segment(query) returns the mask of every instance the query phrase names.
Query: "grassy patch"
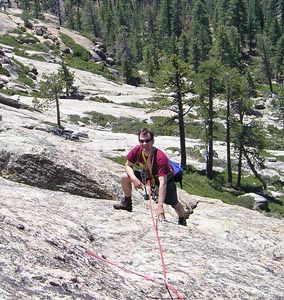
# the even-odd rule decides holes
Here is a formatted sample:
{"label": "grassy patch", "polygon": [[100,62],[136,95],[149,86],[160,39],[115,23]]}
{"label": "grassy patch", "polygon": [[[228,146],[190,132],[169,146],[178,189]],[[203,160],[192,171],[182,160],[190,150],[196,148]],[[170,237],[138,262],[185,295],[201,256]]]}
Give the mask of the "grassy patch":
{"label": "grassy patch", "polygon": [[[40,42],[37,38],[30,34],[24,33],[26,34],[14,35],[10,35],[8,34],[0,36],[0,43],[6,45],[10,46],[15,48],[15,51],[19,51],[19,49],[43,52],[48,52],[49,48],[45,45],[41,43]],[[25,42],[28,38],[29,42],[30,43],[25,43]]]}
{"label": "grassy patch", "polygon": [[60,37],[64,44],[72,50],[71,53],[67,53],[64,55],[66,63],[67,63],[68,67],[69,67],[81,70],[88,71],[95,74],[99,74],[111,80],[115,80],[115,78],[103,64],[97,64],[91,61],[91,56],[90,52],[80,45],[74,42],[74,40],[67,35],[60,33]]}
{"label": "grassy patch", "polygon": [[140,103],[141,102],[125,102],[121,103],[121,105],[135,108],[140,108],[145,109],[150,108],[150,105],[149,105],[144,102]]}
{"label": "grassy patch", "polygon": [[8,77],[10,77],[10,73],[4,68],[0,65],[0,75],[4,75]]}
{"label": "grassy patch", "polygon": [[90,100],[95,102],[104,103],[113,103],[113,101],[107,99],[107,98],[100,96],[93,96],[95,97],[91,97]]}
{"label": "grassy patch", "polygon": [[284,198],[283,196],[278,199],[272,199],[269,204],[269,212],[266,214],[269,216],[271,216],[279,218],[284,218]]}

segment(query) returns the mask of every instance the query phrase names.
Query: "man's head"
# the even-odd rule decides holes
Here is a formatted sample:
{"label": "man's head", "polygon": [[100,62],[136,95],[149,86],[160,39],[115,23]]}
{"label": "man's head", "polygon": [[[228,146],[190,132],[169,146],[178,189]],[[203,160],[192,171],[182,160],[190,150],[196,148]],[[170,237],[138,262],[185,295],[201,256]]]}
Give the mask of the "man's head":
{"label": "man's head", "polygon": [[144,150],[150,150],[152,148],[154,141],[154,133],[150,130],[147,128],[141,128],[138,134],[138,139],[141,146]]}

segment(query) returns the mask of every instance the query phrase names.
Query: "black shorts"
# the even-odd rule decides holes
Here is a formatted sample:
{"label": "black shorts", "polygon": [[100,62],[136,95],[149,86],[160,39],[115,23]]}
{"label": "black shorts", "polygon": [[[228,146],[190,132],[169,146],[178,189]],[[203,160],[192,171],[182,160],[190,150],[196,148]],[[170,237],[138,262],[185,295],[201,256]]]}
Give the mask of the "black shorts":
{"label": "black shorts", "polygon": [[[170,176],[167,176],[167,184],[166,195],[164,203],[168,205],[174,206],[178,203],[177,192],[176,184],[172,175],[168,175]],[[134,173],[137,178],[141,181],[142,181],[142,177],[141,174],[142,170],[135,170]]]}

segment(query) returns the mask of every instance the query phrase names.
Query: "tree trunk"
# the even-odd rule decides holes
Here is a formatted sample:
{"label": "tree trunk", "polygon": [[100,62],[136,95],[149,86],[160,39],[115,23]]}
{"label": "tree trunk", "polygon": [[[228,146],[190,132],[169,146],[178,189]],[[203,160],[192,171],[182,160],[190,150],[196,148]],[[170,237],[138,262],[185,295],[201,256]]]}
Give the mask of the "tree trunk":
{"label": "tree trunk", "polygon": [[253,164],[247,152],[243,146],[243,153],[247,161],[250,168],[257,179],[262,183],[264,190],[268,189],[267,188],[267,184],[266,183],[258,173]]}
{"label": "tree trunk", "polygon": [[227,179],[228,183],[232,185],[232,174],[231,157],[231,148],[230,150],[231,144],[231,138],[230,133],[231,135],[230,128],[230,103],[229,94],[228,92],[227,99],[226,118],[226,136],[227,154]]}
{"label": "tree trunk", "polygon": [[262,52],[263,56],[263,60],[265,69],[265,71],[268,81],[270,89],[270,93],[272,94],[273,93],[273,89],[271,76],[270,63],[266,49],[264,43],[262,45],[263,54]]}
{"label": "tree trunk", "polygon": [[210,179],[214,178],[213,177],[213,96],[212,83],[212,79],[209,79],[209,90],[208,117],[208,147],[207,152],[208,150],[207,157],[207,164],[206,169],[207,177]]}
{"label": "tree trunk", "polygon": [[0,103],[8,106],[21,109],[21,108],[26,109],[34,110],[29,106],[25,104],[19,102],[2,94],[0,94]]}
{"label": "tree trunk", "polygon": [[242,146],[240,146],[239,151],[238,164],[237,168],[238,168],[237,178],[236,187],[239,188],[240,188],[241,183],[242,167]]}
{"label": "tree trunk", "polygon": [[55,95],[56,106],[57,116],[57,124],[59,128],[61,128],[60,115],[60,111],[59,100],[59,96],[57,95]]}
{"label": "tree trunk", "polygon": [[58,0],[56,0],[55,4],[56,6],[56,11],[58,19],[58,22],[60,26],[61,26],[63,22],[62,19],[61,9],[60,5],[60,1]]}
{"label": "tree trunk", "polygon": [[182,99],[180,99],[178,100],[179,114],[179,126],[180,144],[181,156],[181,160],[180,164],[183,169],[186,165],[186,152],[185,137],[184,120],[183,110]]}

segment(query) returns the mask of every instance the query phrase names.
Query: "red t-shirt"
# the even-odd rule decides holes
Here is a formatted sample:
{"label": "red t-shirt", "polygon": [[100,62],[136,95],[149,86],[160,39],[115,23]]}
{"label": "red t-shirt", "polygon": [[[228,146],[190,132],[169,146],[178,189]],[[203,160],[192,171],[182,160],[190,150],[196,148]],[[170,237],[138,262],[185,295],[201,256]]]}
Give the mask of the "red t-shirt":
{"label": "red t-shirt", "polygon": [[[170,167],[168,163],[168,158],[165,153],[161,150],[160,149],[156,149],[155,162],[154,161],[157,171],[157,177],[161,176],[170,175],[171,171]],[[129,161],[134,164],[145,164],[144,157],[143,159],[142,153],[142,149],[140,145],[136,145],[135,147],[130,150],[126,157],[128,161]]]}

